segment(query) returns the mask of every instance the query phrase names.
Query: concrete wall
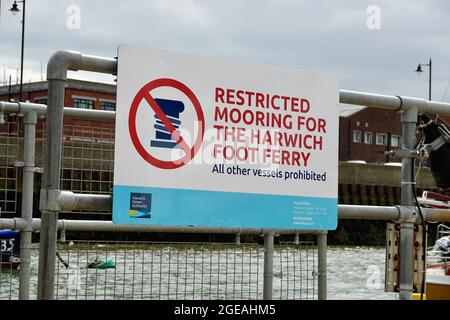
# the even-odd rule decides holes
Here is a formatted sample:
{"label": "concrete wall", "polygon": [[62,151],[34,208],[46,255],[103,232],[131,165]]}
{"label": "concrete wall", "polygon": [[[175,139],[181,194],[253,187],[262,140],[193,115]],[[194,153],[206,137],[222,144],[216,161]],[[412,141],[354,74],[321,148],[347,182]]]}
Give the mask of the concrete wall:
{"label": "concrete wall", "polygon": [[[344,162],[339,162],[339,183],[348,184],[353,184],[357,185],[359,184],[376,186],[375,185],[395,187],[400,187],[401,171],[401,167],[385,165],[383,164],[360,164]],[[434,182],[429,168],[421,167],[416,184],[418,188],[434,188]]]}

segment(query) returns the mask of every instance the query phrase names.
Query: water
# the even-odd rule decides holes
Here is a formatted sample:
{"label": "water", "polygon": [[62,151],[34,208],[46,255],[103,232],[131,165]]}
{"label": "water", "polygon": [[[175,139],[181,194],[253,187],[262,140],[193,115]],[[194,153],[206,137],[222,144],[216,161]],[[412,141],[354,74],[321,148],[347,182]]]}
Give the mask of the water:
{"label": "water", "polygon": [[[137,247],[135,243],[132,247],[89,244],[70,246],[60,248],[61,257],[71,266],[67,270],[60,261],[57,270],[59,274],[56,280],[57,291],[56,296],[61,299],[187,299],[262,299],[263,248],[253,246],[240,248],[235,246],[223,247],[214,247],[210,245],[194,248],[178,247],[165,244]],[[384,292],[384,279],[385,247],[328,247],[328,299],[397,299],[398,295]],[[302,250],[291,250],[287,247],[281,250],[277,247],[274,256],[274,299],[311,299],[317,296],[317,277],[312,276],[312,272],[317,266],[317,251],[307,247]],[[0,275],[0,299],[16,298],[18,294],[18,272],[3,271]],[[112,258],[116,263],[116,269],[101,270],[84,268],[88,262],[98,258]],[[32,259],[32,298],[36,297],[38,251],[34,249]],[[298,290],[299,286],[305,290]]]}
{"label": "water", "polygon": [[385,260],[385,247],[329,247],[327,259],[328,273],[328,299],[341,299],[364,300],[372,299],[387,300],[398,299],[398,294],[384,292]]}

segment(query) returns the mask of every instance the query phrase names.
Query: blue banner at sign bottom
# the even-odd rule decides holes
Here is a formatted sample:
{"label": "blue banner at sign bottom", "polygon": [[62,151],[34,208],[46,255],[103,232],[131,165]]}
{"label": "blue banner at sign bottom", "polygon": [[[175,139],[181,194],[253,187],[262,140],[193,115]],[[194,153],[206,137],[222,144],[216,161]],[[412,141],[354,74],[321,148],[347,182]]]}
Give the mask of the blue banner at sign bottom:
{"label": "blue banner at sign bottom", "polygon": [[[325,198],[258,194],[209,191],[140,187],[132,186],[114,185],[113,200],[113,222],[117,224],[139,224],[165,226],[227,227],[232,228],[265,228],[311,230],[335,230],[337,225],[338,202],[336,198]],[[141,213],[136,215],[137,211]]]}

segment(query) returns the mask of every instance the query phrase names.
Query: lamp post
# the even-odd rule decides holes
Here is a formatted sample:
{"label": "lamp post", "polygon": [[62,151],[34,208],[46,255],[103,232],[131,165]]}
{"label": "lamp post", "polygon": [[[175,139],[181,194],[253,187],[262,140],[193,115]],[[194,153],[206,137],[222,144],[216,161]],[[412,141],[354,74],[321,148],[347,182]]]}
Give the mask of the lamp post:
{"label": "lamp post", "polygon": [[20,81],[20,86],[19,99],[20,103],[22,101],[23,85],[23,73],[24,53],[24,47],[25,27],[25,11],[26,5],[25,0],[17,1],[15,0],[10,10],[10,11],[13,15],[17,15],[20,11],[18,7],[18,3],[22,3],[22,30],[21,51],[21,60]]}
{"label": "lamp post", "polygon": [[431,90],[432,72],[432,62],[431,57],[428,64],[423,64],[419,63],[416,70],[416,73],[419,75],[423,72],[422,67],[423,66],[428,66],[429,68],[429,99],[431,102]]}

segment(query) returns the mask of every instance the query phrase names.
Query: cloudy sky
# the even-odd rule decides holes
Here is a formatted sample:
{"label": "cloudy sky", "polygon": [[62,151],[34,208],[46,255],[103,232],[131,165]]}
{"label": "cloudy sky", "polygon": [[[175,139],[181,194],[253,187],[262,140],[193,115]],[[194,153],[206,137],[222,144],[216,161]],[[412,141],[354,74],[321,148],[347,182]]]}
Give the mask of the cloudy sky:
{"label": "cloudy sky", "polygon": [[[253,62],[275,66],[327,72],[337,75],[342,89],[415,96],[426,98],[428,94],[428,68],[420,77],[413,73],[419,62],[426,63],[431,56],[433,60],[433,99],[441,101],[450,80],[450,0],[413,1],[401,0],[332,0],[328,1],[278,0],[139,0],[130,1],[110,0],[27,0],[26,15],[25,71],[24,82],[41,80],[41,63],[45,74],[46,62],[53,52],[59,49],[69,49],[95,55],[115,57],[118,44],[123,43],[207,56]],[[16,70],[20,62],[20,49],[21,31],[20,16],[13,17],[8,10],[14,0],[0,0],[0,82],[11,73],[14,82],[16,78]],[[71,74],[71,77],[111,82],[113,77],[83,73]],[[450,91],[444,100],[450,102]]]}

